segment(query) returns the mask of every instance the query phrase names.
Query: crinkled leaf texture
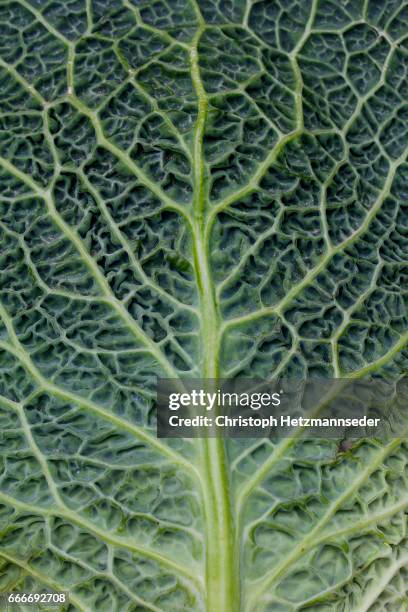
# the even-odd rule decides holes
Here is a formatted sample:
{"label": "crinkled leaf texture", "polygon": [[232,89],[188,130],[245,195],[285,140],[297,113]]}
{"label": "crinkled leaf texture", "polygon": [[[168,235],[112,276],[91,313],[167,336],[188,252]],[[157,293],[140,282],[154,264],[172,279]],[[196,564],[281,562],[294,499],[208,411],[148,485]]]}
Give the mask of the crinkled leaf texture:
{"label": "crinkled leaf texture", "polygon": [[61,590],[70,592],[69,611],[262,612],[407,611],[407,446],[403,439],[362,441],[344,454],[334,440],[247,440],[158,440],[155,431],[154,397],[156,377],[327,377],[377,375],[396,381],[407,372],[407,212],[408,50],[406,2],[395,0],[4,0],[0,1],[0,188],[1,192],[0,373],[1,469],[0,473],[1,591]]}

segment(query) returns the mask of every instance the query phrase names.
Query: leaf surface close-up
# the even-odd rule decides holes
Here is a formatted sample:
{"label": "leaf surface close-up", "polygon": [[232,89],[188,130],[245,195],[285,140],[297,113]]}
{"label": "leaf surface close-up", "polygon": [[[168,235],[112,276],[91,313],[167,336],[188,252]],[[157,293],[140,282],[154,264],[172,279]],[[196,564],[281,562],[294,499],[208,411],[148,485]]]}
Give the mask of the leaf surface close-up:
{"label": "leaf surface close-up", "polygon": [[158,438],[156,431],[156,379],[325,379],[374,377],[394,386],[408,374],[408,160],[408,3],[393,0],[0,0],[0,593],[65,592],[70,598],[63,610],[97,612],[403,612],[408,610],[408,445],[405,431],[388,439],[364,438],[342,448],[337,439],[307,439],[301,429],[290,438]]}

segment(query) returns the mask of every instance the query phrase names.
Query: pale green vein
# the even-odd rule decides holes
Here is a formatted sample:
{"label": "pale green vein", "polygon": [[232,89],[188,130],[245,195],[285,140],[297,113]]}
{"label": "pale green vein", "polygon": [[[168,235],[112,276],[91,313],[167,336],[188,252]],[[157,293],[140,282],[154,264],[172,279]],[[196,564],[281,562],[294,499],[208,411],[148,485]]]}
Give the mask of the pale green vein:
{"label": "pale green vein", "polygon": [[94,26],[93,19],[93,15],[92,0],[85,0],[86,9],[87,25],[87,29],[85,34],[90,35],[92,31]]}
{"label": "pale green vein", "polygon": [[20,420],[22,430],[33,455],[36,459],[46,480],[50,492],[57,506],[65,508],[58,491],[56,484],[53,479],[44,455],[40,451],[34,439],[28,422],[23,408],[19,406],[16,411]]}
{"label": "pale green vein", "polygon": [[304,30],[296,45],[293,49],[290,54],[291,57],[296,57],[302,47],[311,34],[313,26],[316,16],[319,0],[312,0],[312,4],[310,10],[309,17]]}
{"label": "pale green vein", "polygon": [[365,291],[360,294],[358,298],[352,306],[346,310],[342,310],[343,319],[342,323],[337,328],[335,333],[330,340],[332,351],[333,369],[335,377],[340,377],[341,375],[338,346],[338,342],[343,333],[352,321],[352,315],[357,312],[359,308],[363,305],[365,301],[374,291],[382,270],[383,268],[383,263],[380,257],[378,255],[378,261],[375,267],[370,283]]}
{"label": "pale green vein", "polygon": [[357,118],[361,116],[361,113],[365,103],[371,99],[384,85],[387,72],[393,55],[399,44],[407,35],[406,35],[393,42],[388,41],[390,45],[388,53],[383,65],[380,77],[375,86],[364,95],[358,97],[356,106],[353,112],[345,124],[342,130],[343,135],[347,135],[349,129]]}
{"label": "pale green vein", "polygon": [[142,281],[144,285],[148,286],[178,308],[190,311],[197,315],[197,309],[193,306],[181,302],[171,294],[167,292],[150,278],[146,274],[142,266],[136,257],[128,240],[115,221],[99,192],[91,183],[83,171],[79,169],[78,174],[86,188],[93,197],[106,221],[108,226],[127,254],[134,270]]}
{"label": "pale green vein", "polygon": [[202,322],[202,340],[204,344],[204,359],[208,361],[204,365],[204,376],[208,378],[217,378],[215,357],[218,344],[217,327],[218,315],[215,304],[214,287],[212,281],[209,263],[208,246],[205,235],[206,191],[206,172],[203,151],[203,143],[208,103],[201,77],[198,58],[198,44],[202,32],[199,29],[190,53],[191,71],[192,79],[198,99],[198,113],[194,137],[194,184],[195,188],[194,207],[194,228],[193,239],[194,259],[198,285],[200,294],[200,303]]}
{"label": "pale green vein", "polygon": [[[314,549],[321,544],[329,543],[340,544],[343,538],[356,536],[361,536],[366,532],[373,533],[373,527],[377,526],[375,530],[379,535],[381,532],[379,527],[387,521],[401,513],[401,519],[405,521],[405,512],[408,507],[408,497],[405,497],[396,503],[390,505],[381,511],[374,512],[369,514],[367,512],[361,519],[357,519],[354,515],[350,520],[348,525],[340,528],[336,525],[335,530],[328,524],[326,529],[321,535],[317,534],[313,542]],[[271,493],[271,505],[260,518],[245,525],[245,534],[249,534],[253,532],[255,528],[264,522],[279,503],[275,500],[275,508],[273,505],[273,496]]]}
{"label": "pale green vein", "polygon": [[188,45],[182,41],[180,41],[175,38],[165,30],[161,30],[149,24],[142,20],[139,9],[128,0],[122,0],[123,4],[134,16],[136,20],[137,25],[142,27],[151,32],[158,35],[164,39],[170,44],[175,44],[179,46],[184,48],[189,49]]}
{"label": "pale green vein", "polygon": [[[206,605],[211,612],[222,612],[238,609],[239,603],[239,581],[236,565],[234,524],[232,515],[227,463],[224,441],[218,438],[201,440],[201,461],[203,473],[204,510],[207,529],[206,554],[206,573],[205,577],[207,598]],[[207,201],[206,169],[204,161],[203,143],[208,107],[208,102],[200,72],[198,48],[203,29],[199,28],[195,36],[190,52],[191,76],[198,100],[198,112],[194,134],[194,184],[195,188],[194,207],[194,261],[199,292],[202,324],[201,335],[203,346],[203,359],[202,370],[204,379],[218,379],[218,370],[219,335],[218,330],[219,316],[216,306],[214,289],[209,262],[209,244],[205,235],[205,224]]]}
{"label": "pale green vein", "polygon": [[[23,431],[31,449],[41,468],[53,497],[58,508],[61,508],[64,515],[76,521],[76,516],[63,502],[60,496],[56,485],[53,479],[44,456],[41,453],[33,437],[23,409],[19,406],[17,410],[22,426]],[[144,555],[154,559],[167,566],[174,567],[175,563],[162,555],[158,555],[156,552],[141,546],[135,544],[134,548]],[[94,530],[98,529],[91,523],[82,518],[77,519],[89,528]],[[182,569],[182,573],[184,576],[187,572],[185,568],[178,566],[178,570]]]}
{"label": "pale green vein", "polygon": [[19,4],[21,5],[33,15],[37,21],[41,23],[53,36],[57,38],[62,42],[68,47],[72,45],[71,41],[67,38],[53,26],[50,23],[47,19],[45,19],[41,12],[36,9],[29,3],[24,0],[18,0]]}
{"label": "pale green vein", "polygon": [[[240,273],[242,273],[244,268],[251,256],[255,255],[258,249],[266,239],[270,237],[276,233],[278,229],[285,212],[284,208],[281,207],[276,215],[272,224],[266,231],[261,233],[250,247],[246,249],[239,261],[230,272],[217,287],[217,293],[219,297],[222,293],[223,289],[233,280],[237,278]],[[266,283],[268,279],[268,275],[265,275],[264,283]]]}
{"label": "pale green vein", "polygon": [[408,344],[408,331],[400,335],[400,339],[392,345],[393,346],[380,357],[373,362],[369,363],[365,366],[356,371],[349,372],[345,373],[348,378],[360,378],[370,374],[371,372],[380,368],[385,365],[389,362],[405,348],[407,348]]}
{"label": "pale green vein", "polygon": [[[89,269],[93,273],[105,296],[110,303],[125,321],[132,334],[147,345],[150,351],[167,374],[173,378],[177,378],[177,373],[159,349],[141,329],[125,308],[113,295],[104,277],[96,264],[83,247],[80,239],[63,220],[58,214],[51,196],[51,190],[44,190],[29,176],[17,168],[8,160],[1,158],[0,164],[12,174],[16,176],[31,188],[36,193],[46,201],[51,216],[63,232],[75,245]],[[112,152],[140,178],[141,173],[143,184],[157,195],[165,203],[167,207],[174,208],[191,224],[190,217],[183,208],[169,198],[146,177],[128,156],[106,139],[96,115],[78,99],[72,95],[71,102],[76,104],[79,109],[90,118],[100,143]],[[32,87],[20,76],[21,83],[25,83],[26,88],[30,91]],[[59,163],[57,153],[54,146],[52,149],[54,157],[57,156],[57,164]],[[144,177],[148,183],[143,182]]]}
{"label": "pale green vein", "polygon": [[281,301],[273,306],[261,308],[248,314],[229,319],[223,323],[223,333],[228,328],[255,320],[268,314],[281,313],[292,303],[294,298],[318,276],[323,271],[327,268],[327,264],[332,260],[335,255],[343,251],[357,240],[367,230],[381,208],[385,200],[390,194],[394,178],[398,169],[405,161],[407,156],[405,151],[400,157],[390,164],[390,168],[384,186],[375,202],[370,209],[365,218],[363,223],[346,239],[327,251],[318,264],[308,272],[301,281],[292,287]]}
{"label": "pale green vein", "polygon": [[167,557],[156,551],[134,544],[129,538],[116,535],[106,530],[101,528],[65,507],[42,508],[30,503],[30,504],[21,501],[0,491],[0,500],[9,505],[25,512],[34,513],[44,518],[49,517],[60,517],[73,523],[97,536],[105,543],[134,552],[139,556],[151,559],[175,574],[183,581],[187,580],[187,585],[191,587],[190,580],[200,591],[201,587],[201,581],[199,575],[191,571],[192,568],[188,568]]}
{"label": "pale green vein", "polygon": [[[244,187],[233,193],[214,205],[209,216],[207,226],[206,233],[207,239],[209,239],[213,223],[218,213],[228,208],[233,204],[251,193],[258,187],[261,180],[270,166],[277,158],[287,143],[295,139],[303,133],[303,120],[294,132],[292,132],[281,138],[265,159],[251,179]],[[404,37],[393,42],[384,64],[381,77],[375,87],[364,96],[359,98],[354,111],[346,123],[341,133],[346,134],[348,129],[360,114],[363,106],[380,88],[385,83],[385,77],[393,52]],[[306,39],[304,35],[290,55],[297,85],[297,92],[296,96],[298,112],[303,104],[300,93],[303,86],[302,76],[297,64],[296,56]],[[308,29],[310,29],[313,22],[314,16],[317,6],[316,0],[314,0],[312,13],[309,18]]]}
{"label": "pale green vein", "polygon": [[379,526],[400,513],[405,513],[408,507],[408,497],[404,497],[402,500],[388,507],[382,511],[369,514],[360,519],[353,518],[351,523],[346,527],[340,528],[336,527],[335,533],[323,533],[320,537],[317,533],[314,542],[314,546],[324,542],[331,542],[339,543],[342,537],[356,535],[360,536],[365,530],[375,525]]}
{"label": "pale green vein", "polygon": [[45,108],[42,114],[45,138],[50,149],[51,154],[53,158],[54,167],[53,176],[54,180],[59,175],[61,168],[61,164],[59,156],[54,140],[51,135],[49,114],[48,113],[48,108]]}
{"label": "pale green vein", "polygon": [[[137,77],[149,67],[159,64],[165,66],[165,62],[162,62],[162,57],[169,53],[177,45],[170,45],[153,55],[138,66],[133,69],[121,51],[117,43],[115,43],[113,47],[118,60],[127,74],[127,77],[115,87],[103,103],[102,108],[112,99],[113,100],[126,83],[130,83],[143,94],[146,99],[151,103],[152,107],[157,108],[160,115],[163,119],[167,120],[168,126],[172,125],[174,130],[174,135],[180,139],[181,135],[175,128],[167,112],[159,109],[158,102],[146,92],[143,86],[137,82]],[[190,156],[190,151],[188,151],[188,155]]]}
{"label": "pale green vein", "polygon": [[272,571],[259,578],[259,586],[252,585],[250,600],[252,602],[256,602],[260,597],[273,583],[278,578],[284,573],[286,569],[294,564],[314,543],[315,538],[336,512],[360,487],[381,464],[386,457],[397,447],[401,444],[400,440],[396,439],[382,449],[374,461],[372,461],[329,507],[310,532],[309,532],[301,539],[290,553],[286,555],[284,559],[274,567]]}
{"label": "pale green vein", "polygon": [[[405,586],[405,581],[406,569],[408,565],[408,555],[398,559],[398,561],[391,565],[387,572],[377,580],[372,582],[369,589],[364,594],[359,612],[367,612],[373,609],[372,606],[379,603],[381,594],[387,587],[400,570],[404,570],[404,574],[402,580]],[[403,611],[407,601],[402,598],[400,602],[403,607],[399,608]],[[397,607],[393,608],[397,612]],[[394,603],[398,606],[397,602]]]}
{"label": "pale green vein", "polygon": [[[50,491],[58,508],[62,508],[63,512],[72,513],[63,502],[60,496],[55,482],[53,479],[46,460],[44,456],[37,445],[31,432],[31,430],[22,407],[18,407],[17,410],[25,437],[34,456],[37,460],[45,477]],[[142,600],[132,595],[130,596],[139,603],[145,604],[149,609],[153,609]],[[122,584],[112,575],[109,577],[116,583]],[[125,591],[129,595],[130,591],[123,585]]]}
{"label": "pale green vein", "polygon": [[[161,612],[160,608],[159,608],[138,596],[138,595],[134,593],[119,579],[115,575],[111,570],[103,571],[99,571],[90,565],[80,559],[76,558],[72,555],[56,546],[51,543],[47,547],[61,558],[82,568],[89,571],[93,577],[97,577],[109,581],[128,596],[130,600],[140,605],[145,609],[154,612]],[[49,539],[51,542],[51,538],[49,535]]]}
{"label": "pale green vein", "polygon": [[[82,301],[94,303],[101,303],[110,304],[110,300],[99,296],[83,295],[73,293],[67,290],[52,288],[46,284],[40,275],[37,268],[32,260],[30,251],[25,242],[23,237],[7,227],[0,221],[0,226],[6,234],[13,237],[18,243],[24,253],[25,262],[32,275],[40,288],[44,291],[45,295],[59,295],[73,301]],[[77,347],[84,351],[96,353],[115,353],[138,352],[147,351],[147,348],[139,349],[122,349],[117,351],[104,349],[87,349],[84,347]],[[195,312],[195,310],[192,306],[183,304],[182,307]],[[157,287],[157,290],[160,294],[160,287],[156,285],[149,278],[151,287]],[[163,295],[170,298],[171,296],[162,290]],[[180,304],[173,297],[173,300],[179,308]],[[67,338],[64,339],[73,345],[74,343]]]}
{"label": "pale green vein", "polygon": [[167,112],[160,108],[155,98],[150,95],[146,89],[135,77],[135,72],[131,69],[131,74],[130,81],[137,90],[145,97],[152,107],[155,112],[162,118],[172,134],[177,140],[180,146],[186,155],[190,162],[192,162],[192,156],[190,148],[187,145],[180,131],[176,127]]}
{"label": "pale green vein", "polygon": [[177,374],[173,367],[164,356],[156,345],[139,326],[124,306],[113,294],[106,280],[98,266],[86,249],[78,235],[62,218],[58,213],[51,195],[51,189],[45,190],[41,188],[35,183],[33,179],[18,169],[6,159],[0,157],[0,164],[8,171],[16,176],[28,185],[41,197],[45,200],[51,218],[73,245],[76,249],[85,264],[98,284],[103,295],[125,323],[132,334],[138,341],[145,345],[166,373],[172,378],[176,378]]}
{"label": "pale green vein", "polygon": [[245,0],[245,9],[243,17],[243,26],[247,28],[250,32],[251,31],[249,27],[249,19],[251,10],[253,5],[252,0]]}
{"label": "pale green vein", "polygon": [[[248,93],[242,86],[238,86],[234,91],[240,92],[256,110],[256,111],[268,124],[274,132],[276,132],[279,138],[283,137],[284,135],[280,128],[278,126],[262,109],[256,99],[251,97]],[[255,80],[259,77],[256,75]]]}
{"label": "pale green vein", "polygon": [[[289,55],[296,84],[296,87],[294,92],[295,100],[296,115],[298,119],[298,124],[295,130],[280,138],[276,144],[271,150],[263,162],[259,164],[258,168],[246,185],[214,205],[209,216],[206,231],[206,238],[209,239],[212,226],[217,215],[222,211],[228,208],[234,203],[248,195],[258,187],[261,180],[271,165],[277,158],[285,146],[303,133],[303,104],[302,97],[303,79],[298,65],[296,60],[297,46],[295,50]],[[304,33],[298,44],[301,46],[309,34],[315,15],[317,5],[317,1],[314,0],[308,24]]]}
{"label": "pale green vein", "polygon": [[[190,2],[196,14],[197,20],[200,27],[202,33],[203,29],[206,25],[200,7],[199,2],[196,0],[186,0]],[[202,34],[196,34],[196,40],[198,35],[198,37]]]}
{"label": "pale green vein", "polygon": [[[60,584],[49,576],[40,572],[28,564],[26,560],[19,559],[15,556],[10,554],[9,551],[6,551],[0,547],[0,556],[8,561],[24,570],[28,575],[32,576],[45,585],[52,588],[54,592],[63,593],[67,591],[65,584]],[[71,593],[69,595],[69,601],[77,607],[80,612],[93,612],[90,608],[83,603],[81,599]],[[27,509],[29,511],[28,506]]]}
{"label": "pale green vein", "polygon": [[403,13],[402,17],[403,21],[406,17],[406,5],[403,3],[399,4],[401,5],[396,5],[396,6],[395,10],[390,13],[384,26],[384,30],[379,30],[379,33],[385,37],[389,37],[390,36],[386,31],[391,25],[394,19],[398,16],[400,16],[401,11]]}
{"label": "pale green vein", "polygon": [[181,215],[191,224],[190,216],[185,208],[166,194],[157,183],[153,182],[146,174],[132,159],[128,154],[117,147],[113,142],[106,138],[96,112],[93,111],[88,107],[78,98],[74,94],[70,98],[71,103],[81,112],[89,118],[94,128],[97,138],[99,144],[109,151],[129,169],[140,182],[160,200],[167,209],[175,210]]}
{"label": "pale green vein", "polygon": [[[19,402],[17,402],[6,397],[2,395],[0,395],[0,405],[3,405],[5,408],[10,409],[16,412],[18,411],[18,409],[22,404]],[[4,347],[0,347],[4,350],[8,350],[2,348]]]}
{"label": "pale green vein", "polygon": [[71,44],[68,49],[67,70],[67,91],[68,95],[72,95],[75,91],[75,80],[74,76],[75,58],[75,47]]}
{"label": "pale green vein", "polygon": [[326,249],[329,251],[333,248],[333,244],[330,235],[330,231],[327,218],[327,191],[340,167],[343,162],[337,163],[335,162],[331,171],[328,175],[325,181],[320,186],[320,199],[319,210],[321,225],[321,230]]}
{"label": "pale green vein", "polygon": [[52,293],[51,289],[46,284],[41,277],[38,271],[31,258],[30,252],[24,240],[20,235],[15,232],[11,230],[0,221],[0,227],[2,228],[6,235],[11,236],[18,244],[22,250],[24,254],[24,260],[27,267],[40,288],[46,293]]}
{"label": "pale green vein", "polygon": [[44,106],[48,103],[46,101],[36,89],[23,77],[20,74],[13,66],[5,62],[0,56],[0,65],[11,74],[18,83],[42,106]]}
{"label": "pale green vein", "polygon": [[45,380],[41,375],[21,353],[0,342],[0,347],[16,356],[32,375],[38,383],[41,389],[46,392],[67,402],[72,403],[76,406],[87,410],[110,422],[121,429],[126,431],[158,452],[165,457],[171,460],[174,464],[179,465],[188,471],[193,473],[197,478],[199,476],[195,467],[180,455],[151,435],[145,430],[130,423],[103,408],[94,402],[63,389]]}
{"label": "pale green vein", "polygon": [[134,425],[111,413],[94,402],[69,391],[61,388],[45,379],[38,370],[27,353],[17,337],[13,328],[10,318],[2,305],[0,305],[0,315],[4,322],[10,337],[14,345],[14,348],[0,340],[0,347],[16,356],[37,382],[40,388],[64,400],[72,403],[77,406],[82,407],[94,413],[127,431],[151,447],[155,449],[162,455],[170,459],[175,463],[182,466],[187,470],[194,473],[197,477],[198,473],[193,465],[168,446],[163,444],[156,438],[150,435],[143,429]]}
{"label": "pale green vein", "polygon": [[[152,180],[137,165],[132,159],[129,154],[119,148],[105,136],[96,111],[93,111],[87,106],[75,95],[73,91],[70,91],[67,100],[78,110],[89,118],[94,128],[96,135],[98,144],[108,150],[131,171],[141,184],[157,197],[162,203],[164,208],[178,212],[187,222],[193,232],[193,226],[190,214],[187,209],[171,198]],[[13,68],[0,59],[0,63],[18,80],[20,84],[44,106],[48,108],[50,104],[46,102],[33,86]],[[12,173],[17,174],[17,170]]]}
{"label": "pale green vein", "polygon": [[295,54],[290,54],[289,58],[295,79],[295,88],[294,92],[295,100],[296,126],[297,130],[302,132],[304,129],[304,122],[303,99],[303,79],[301,71],[297,60]]}
{"label": "pale green vein", "polygon": [[271,165],[278,157],[281,152],[287,144],[301,135],[302,131],[297,129],[282,137],[270,151],[262,163],[260,163],[257,169],[252,176],[250,181],[244,186],[223,199],[223,200],[213,205],[209,214],[206,226],[206,239],[209,240],[212,226],[218,214],[229,207],[234,203],[245,197],[257,189],[261,180]]}
{"label": "pale green vein", "polygon": [[[251,493],[263,480],[267,475],[272,466],[281,458],[286,450],[294,444],[296,439],[302,435],[303,429],[300,427],[292,438],[288,438],[276,447],[268,459],[250,478],[241,488],[237,497],[237,507],[239,512],[243,510],[243,505]],[[348,379],[358,379],[370,374],[385,365],[407,345],[408,341],[408,330],[405,334],[401,335],[400,340],[393,345],[390,350],[385,353],[378,359],[372,362],[365,367],[353,372],[347,373],[347,379],[339,380],[339,384],[346,383]]]}

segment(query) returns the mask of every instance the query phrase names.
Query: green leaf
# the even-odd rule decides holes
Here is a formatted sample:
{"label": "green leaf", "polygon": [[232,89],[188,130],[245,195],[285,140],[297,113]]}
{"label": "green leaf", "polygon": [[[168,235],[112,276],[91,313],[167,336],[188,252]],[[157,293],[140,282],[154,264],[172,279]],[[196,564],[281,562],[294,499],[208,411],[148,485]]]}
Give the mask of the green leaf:
{"label": "green leaf", "polygon": [[334,440],[306,440],[301,431],[287,440],[159,440],[155,434],[156,377],[360,377],[371,375],[396,383],[407,371],[407,95],[408,89],[407,4],[401,0],[298,0],[3,0],[0,4],[0,241],[0,449],[0,592],[65,591],[71,595],[66,610],[256,612],[407,610],[406,573],[407,445],[403,438],[389,441],[363,440],[345,450]]}

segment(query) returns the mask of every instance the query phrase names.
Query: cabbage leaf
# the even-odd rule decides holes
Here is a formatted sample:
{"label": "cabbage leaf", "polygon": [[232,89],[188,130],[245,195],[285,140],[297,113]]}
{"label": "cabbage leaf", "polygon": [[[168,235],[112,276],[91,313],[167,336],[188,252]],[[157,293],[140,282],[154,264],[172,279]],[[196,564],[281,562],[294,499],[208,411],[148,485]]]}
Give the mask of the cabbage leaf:
{"label": "cabbage leaf", "polygon": [[157,439],[155,427],[155,393],[157,377],[350,377],[377,376],[395,382],[407,373],[407,265],[408,5],[400,0],[2,0],[0,4],[0,237],[0,527],[1,591],[62,591],[70,593],[69,611],[315,612],[407,610],[407,445],[404,439],[362,440],[346,450],[335,440],[306,440],[302,434],[285,440]]}

